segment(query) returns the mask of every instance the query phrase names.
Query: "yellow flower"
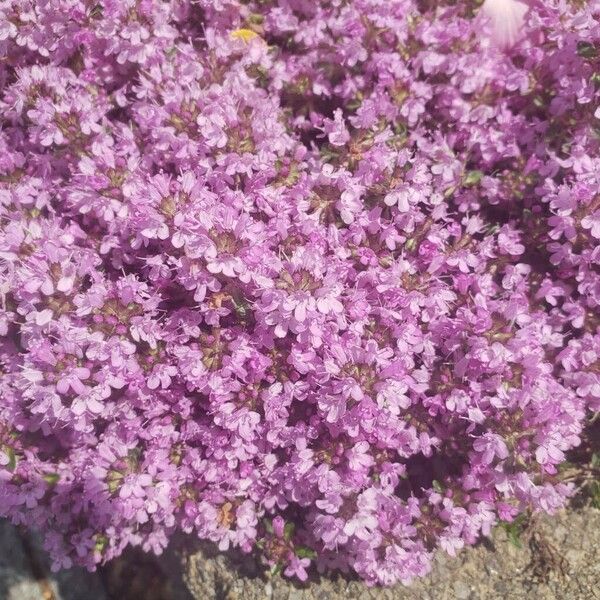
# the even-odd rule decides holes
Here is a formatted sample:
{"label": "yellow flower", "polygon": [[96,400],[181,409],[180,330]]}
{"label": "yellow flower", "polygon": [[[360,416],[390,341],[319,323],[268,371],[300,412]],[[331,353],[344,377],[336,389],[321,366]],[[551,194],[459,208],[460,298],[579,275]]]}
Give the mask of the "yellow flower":
{"label": "yellow flower", "polygon": [[252,40],[256,38],[262,39],[256,32],[250,29],[245,28],[241,28],[235,30],[230,33],[230,37],[235,40],[241,40],[246,43],[248,43]]}

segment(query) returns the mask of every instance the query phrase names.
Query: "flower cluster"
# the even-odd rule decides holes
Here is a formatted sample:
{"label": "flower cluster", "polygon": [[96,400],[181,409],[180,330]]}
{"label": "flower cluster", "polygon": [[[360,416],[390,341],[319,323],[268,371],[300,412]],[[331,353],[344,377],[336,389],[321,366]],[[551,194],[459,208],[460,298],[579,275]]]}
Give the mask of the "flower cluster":
{"label": "flower cluster", "polygon": [[509,48],[496,45],[478,1],[378,0],[0,0],[0,515],[42,530],[56,567],[93,566],[117,556],[129,543],[160,553],[176,529],[216,542],[220,549],[261,550],[268,565],[304,580],[308,568],[352,570],[369,584],[389,585],[426,574],[436,548],[451,554],[526,510],[554,512],[572,492],[557,468],[578,443],[588,412],[600,407],[600,3],[548,0],[527,10],[518,40]]}

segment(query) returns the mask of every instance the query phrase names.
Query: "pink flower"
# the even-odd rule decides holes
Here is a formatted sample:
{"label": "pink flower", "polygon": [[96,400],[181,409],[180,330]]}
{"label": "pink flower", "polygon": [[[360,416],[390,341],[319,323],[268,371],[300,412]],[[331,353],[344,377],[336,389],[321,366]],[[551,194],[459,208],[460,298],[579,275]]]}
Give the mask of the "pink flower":
{"label": "pink flower", "polygon": [[344,415],[346,411],[346,400],[340,395],[331,395],[325,396],[319,399],[319,409],[325,413],[327,422],[332,423],[338,422]]}
{"label": "pink flower", "polygon": [[344,123],[342,109],[336,109],[334,113],[334,117],[333,121],[327,119],[323,131],[327,134],[329,142],[334,146],[343,146],[350,140],[350,135]]}
{"label": "pink flower", "polygon": [[600,211],[597,211],[591,215],[587,215],[581,220],[581,224],[584,229],[588,229],[593,237],[600,240]]}
{"label": "pink flower", "polygon": [[290,559],[287,566],[284,571],[284,574],[289,577],[297,577],[302,581],[307,581],[308,575],[306,569],[310,564],[310,559],[306,558],[300,558],[294,555]]}
{"label": "pink flower", "polygon": [[119,492],[119,497],[126,499],[131,497],[140,498],[144,498],[146,494],[145,488],[152,485],[152,478],[146,474],[141,474],[139,475],[129,475],[125,478],[123,483]]}
{"label": "pink flower", "polygon": [[507,49],[514,45],[521,36],[525,18],[529,10],[529,3],[523,0],[485,0],[481,8],[481,13],[490,20],[492,29],[492,39],[500,48]]}
{"label": "pink flower", "polygon": [[77,394],[82,394],[86,392],[87,388],[82,382],[83,380],[87,380],[91,374],[89,369],[84,367],[77,367],[70,370],[68,373],[61,375],[57,382],[56,387],[57,391],[62,394],[66,394],[70,389]]}
{"label": "pink flower", "polygon": [[474,449],[481,454],[481,461],[485,464],[491,464],[495,457],[496,457],[502,460],[506,459],[509,454],[506,444],[500,437],[493,434],[485,434],[485,435],[475,440],[473,446]]}
{"label": "pink flower", "polygon": [[95,2],[48,0],[0,3],[0,516],[41,531],[56,568],[76,564],[92,570],[132,545],[160,554],[177,531],[264,557],[269,565],[305,581],[313,556],[319,569],[338,569],[378,586],[410,581],[427,573],[434,553],[473,544],[500,519],[515,519],[525,508],[553,513],[573,493],[557,466],[589,435],[589,417],[600,408],[599,354],[600,243],[597,136],[592,135],[600,93],[595,79],[600,33],[594,8],[581,2],[540,3],[536,0],[484,0],[480,16],[415,0],[244,3],[236,0],[159,0]]}

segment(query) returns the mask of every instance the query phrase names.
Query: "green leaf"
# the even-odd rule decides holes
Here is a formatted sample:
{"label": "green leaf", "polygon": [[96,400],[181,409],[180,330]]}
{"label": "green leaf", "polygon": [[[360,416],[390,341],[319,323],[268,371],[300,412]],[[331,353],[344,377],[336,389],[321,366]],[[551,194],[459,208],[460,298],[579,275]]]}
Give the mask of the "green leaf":
{"label": "green leaf", "polygon": [[444,190],[444,198],[448,199],[450,198],[456,193],[457,187],[458,186],[454,185]]}
{"label": "green leaf", "polygon": [[261,25],[264,21],[264,16],[261,14],[257,13],[253,13],[248,16],[247,20],[249,24],[256,25]]}
{"label": "green leaf", "polygon": [[592,506],[597,509],[600,509],[600,481],[596,480],[588,484],[588,489]]}
{"label": "green leaf", "polygon": [[242,319],[243,319],[248,315],[249,311],[249,304],[243,301],[237,302],[232,297],[232,302],[234,306],[234,309],[237,315]]}
{"label": "green leaf", "polygon": [[511,529],[507,531],[507,533],[508,539],[511,544],[518,548],[522,548],[522,544],[520,540],[520,534],[512,529]]}
{"label": "green leaf", "polygon": [[412,251],[416,246],[417,241],[413,238],[409,238],[405,243],[405,247],[408,251]]}
{"label": "green leaf", "polygon": [[109,491],[112,494],[116,492],[120,487],[122,483],[124,476],[121,472],[114,470],[110,470],[107,474],[107,479],[106,479]]}
{"label": "green leaf", "polygon": [[521,537],[527,525],[528,519],[528,515],[521,514],[511,522],[502,522],[498,525],[506,532],[509,542],[518,548],[522,548]]}
{"label": "green leaf", "polygon": [[314,560],[317,556],[317,552],[311,548],[303,546],[295,547],[295,554],[300,558],[308,558]]}
{"label": "green leaf", "polygon": [[101,554],[102,554],[108,545],[109,541],[107,537],[103,535],[99,534],[96,535],[95,544],[95,551]]}
{"label": "green leaf", "polygon": [[270,574],[271,576],[275,576],[280,575],[283,570],[283,564],[281,563],[277,563],[277,564],[270,568]]}
{"label": "green leaf", "polygon": [[102,4],[99,3],[94,6],[91,9],[89,13],[89,18],[95,19],[99,19],[102,18],[103,14],[103,8]]}
{"label": "green leaf", "polygon": [[596,47],[592,44],[588,42],[579,42],[577,48],[577,53],[580,57],[588,59],[595,59],[598,55],[598,51]]}
{"label": "green leaf", "polygon": [[439,481],[435,480],[433,480],[432,485],[433,488],[436,492],[441,493],[443,492],[443,487]]}
{"label": "green leaf", "polygon": [[51,486],[54,486],[60,479],[60,478],[59,474],[55,473],[47,473],[43,475],[43,479]]}
{"label": "green leaf", "polygon": [[407,126],[403,123],[401,122],[395,122],[393,125],[393,130],[395,134],[399,136],[403,136],[407,134],[408,130]]}
{"label": "green leaf", "polygon": [[463,180],[463,185],[467,187],[472,187],[478,185],[482,179],[484,175],[483,171],[475,170],[467,172]]}
{"label": "green leaf", "polygon": [[13,447],[8,446],[2,447],[3,452],[8,456],[9,461],[5,467],[8,471],[15,471],[18,461],[18,457]]}
{"label": "green leaf", "polygon": [[284,529],[284,540],[289,541],[292,537],[294,533],[295,529],[295,525],[293,523],[289,522],[285,524]]}
{"label": "green leaf", "polygon": [[539,95],[536,95],[533,99],[533,105],[539,108],[543,108],[545,105],[545,103],[544,98]]}
{"label": "green leaf", "polygon": [[563,473],[569,470],[574,468],[576,466],[572,463],[573,462],[565,461],[556,466],[559,473]]}
{"label": "green leaf", "polygon": [[362,105],[362,101],[356,98],[355,98],[351,100],[346,104],[347,109],[354,111],[355,111]]}

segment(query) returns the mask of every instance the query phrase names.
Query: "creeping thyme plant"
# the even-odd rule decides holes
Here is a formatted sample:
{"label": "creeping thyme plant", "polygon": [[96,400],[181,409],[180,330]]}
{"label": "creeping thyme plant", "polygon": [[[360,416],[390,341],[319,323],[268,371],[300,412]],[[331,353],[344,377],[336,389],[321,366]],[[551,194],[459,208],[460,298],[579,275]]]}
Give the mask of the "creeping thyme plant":
{"label": "creeping thyme plant", "polygon": [[510,49],[495,45],[477,1],[463,0],[0,0],[0,515],[42,531],[55,568],[97,565],[119,555],[130,544],[160,554],[176,530],[263,557],[264,564],[293,578],[334,569],[356,574],[370,585],[389,585],[425,575],[435,551],[455,552],[527,511],[556,511],[574,491],[559,475],[567,451],[579,445],[586,421],[600,406],[600,1],[546,0],[527,11],[521,36]]}

